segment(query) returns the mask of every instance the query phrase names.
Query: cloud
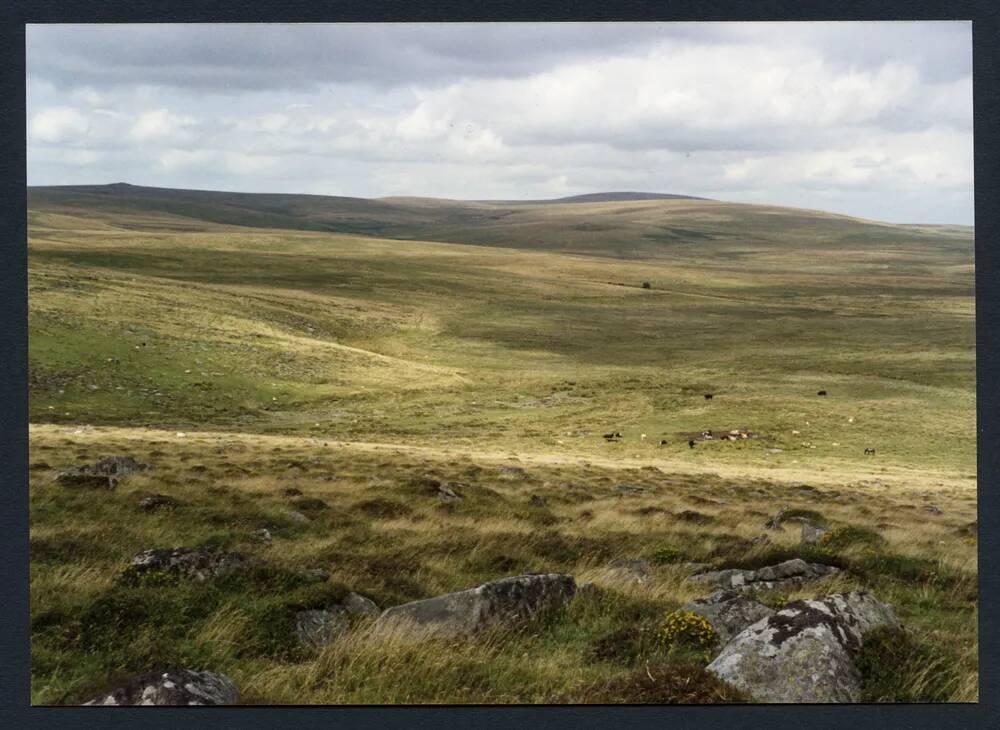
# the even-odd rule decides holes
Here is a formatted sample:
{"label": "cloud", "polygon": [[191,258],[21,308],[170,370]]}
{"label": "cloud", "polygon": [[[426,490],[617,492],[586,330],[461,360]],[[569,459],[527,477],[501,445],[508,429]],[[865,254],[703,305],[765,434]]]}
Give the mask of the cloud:
{"label": "cloud", "polygon": [[29,181],[33,184],[115,182],[270,192],[301,192],[369,196],[409,194],[467,198],[533,198],[614,189],[652,190],[815,207],[889,220],[972,222],[972,135],[971,36],[969,23],[712,23],[708,24],[559,24],[287,26],[30,26],[28,30]]}

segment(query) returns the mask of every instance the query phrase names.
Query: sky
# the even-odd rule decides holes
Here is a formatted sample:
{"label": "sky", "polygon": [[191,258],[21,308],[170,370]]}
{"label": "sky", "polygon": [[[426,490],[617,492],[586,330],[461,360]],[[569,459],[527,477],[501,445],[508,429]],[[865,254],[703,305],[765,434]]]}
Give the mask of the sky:
{"label": "sky", "polygon": [[96,184],[118,182],[165,187],[377,197],[404,195],[466,199],[537,199],[606,191],[639,191],[686,194],[732,201],[819,209],[891,222],[973,224],[972,59],[971,22],[451,24],[30,25],[27,29],[28,185]]}

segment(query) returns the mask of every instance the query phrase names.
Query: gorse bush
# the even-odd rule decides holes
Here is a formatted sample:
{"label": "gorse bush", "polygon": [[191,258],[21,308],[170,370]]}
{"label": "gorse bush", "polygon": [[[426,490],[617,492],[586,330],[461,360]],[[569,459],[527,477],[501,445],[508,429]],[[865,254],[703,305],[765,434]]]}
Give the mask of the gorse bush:
{"label": "gorse bush", "polygon": [[668,651],[678,649],[684,651],[690,651],[703,658],[707,661],[712,651],[719,642],[719,636],[708,619],[696,613],[678,610],[667,614],[658,630],[658,637],[661,645]]}

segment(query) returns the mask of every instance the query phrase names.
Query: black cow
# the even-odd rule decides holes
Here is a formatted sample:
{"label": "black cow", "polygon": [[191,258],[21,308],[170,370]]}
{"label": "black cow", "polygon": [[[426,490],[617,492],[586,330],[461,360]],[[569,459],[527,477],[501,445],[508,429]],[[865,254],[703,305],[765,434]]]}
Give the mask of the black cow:
{"label": "black cow", "polygon": [[695,447],[695,441],[693,440],[689,440],[688,442],[689,448],[694,449]]}
{"label": "black cow", "polygon": [[668,445],[668,444],[667,440],[663,439],[664,440],[660,440],[659,444],[660,446],[664,446]]}
{"label": "black cow", "polygon": [[876,451],[875,448],[866,448],[864,453],[866,454],[864,455],[875,455]]}
{"label": "black cow", "polygon": [[619,432],[608,433],[603,435],[604,438],[609,441],[621,439],[623,435]]}
{"label": "black cow", "polygon": [[818,397],[819,396],[827,396],[827,391],[825,390],[821,390],[817,392]]}
{"label": "black cow", "polygon": [[707,394],[704,394],[704,399],[707,400],[712,400],[713,398],[713,394],[709,393],[705,393]]}

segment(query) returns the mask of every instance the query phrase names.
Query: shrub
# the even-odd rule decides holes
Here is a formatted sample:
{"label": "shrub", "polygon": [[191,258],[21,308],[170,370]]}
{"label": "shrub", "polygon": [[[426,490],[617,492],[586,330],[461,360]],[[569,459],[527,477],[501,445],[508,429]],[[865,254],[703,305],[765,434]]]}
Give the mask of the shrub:
{"label": "shrub", "polygon": [[665,547],[657,550],[649,556],[649,562],[657,565],[674,564],[679,563],[684,561],[685,557],[684,553],[679,549],[672,547]]}
{"label": "shrub", "polygon": [[728,684],[696,665],[658,665],[639,668],[623,676],[592,684],[584,689],[576,701],[589,704],[718,704],[747,702],[748,699]]}
{"label": "shrub", "polygon": [[873,549],[884,547],[887,543],[884,537],[872,530],[865,528],[853,526],[842,526],[834,529],[820,537],[819,542],[820,548],[830,550],[842,550],[852,547],[865,547]]}
{"label": "shrub", "polygon": [[682,651],[690,651],[703,658],[707,661],[712,650],[719,643],[719,636],[708,619],[696,613],[678,610],[667,614],[657,632],[661,645],[668,650],[678,649]]}

